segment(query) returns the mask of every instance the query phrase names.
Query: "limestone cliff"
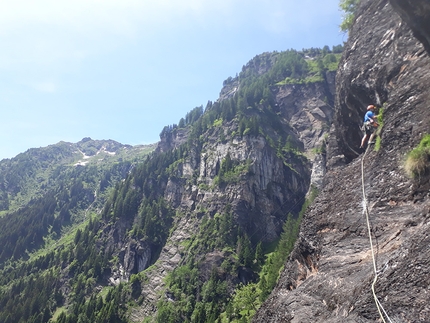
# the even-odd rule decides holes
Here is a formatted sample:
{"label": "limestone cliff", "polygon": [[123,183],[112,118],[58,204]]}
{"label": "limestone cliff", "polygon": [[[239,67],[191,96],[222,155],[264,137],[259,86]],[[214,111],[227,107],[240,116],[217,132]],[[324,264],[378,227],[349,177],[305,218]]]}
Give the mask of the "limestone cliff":
{"label": "limestone cliff", "polygon": [[[303,220],[299,239],[287,262],[276,288],[254,317],[253,322],[375,322],[380,320],[371,289],[374,277],[372,257],[363,206],[361,162],[364,163],[364,188],[370,212],[370,223],[379,278],[375,287],[377,296],[393,322],[430,322],[430,275],[428,271],[430,261],[428,228],[430,216],[429,177],[411,180],[406,176],[403,165],[405,154],[413,148],[430,128],[429,92],[430,84],[427,17],[430,13],[429,1],[411,1],[362,0],[336,76],[336,95],[334,123],[330,134],[328,152],[328,168],[323,189]],[[383,124],[379,151],[370,147],[365,156],[359,149],[361,135],[359,127],[367,104],[376,104],[383,109]]]}

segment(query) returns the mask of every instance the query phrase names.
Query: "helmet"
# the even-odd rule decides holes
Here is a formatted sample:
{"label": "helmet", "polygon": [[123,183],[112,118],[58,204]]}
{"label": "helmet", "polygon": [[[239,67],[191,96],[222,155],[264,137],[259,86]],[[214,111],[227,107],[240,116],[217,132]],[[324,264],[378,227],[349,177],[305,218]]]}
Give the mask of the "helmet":
{"label": "helmet", "polygon": [[367,107],[367,111],[369,111],[376,108],[375,107],[374,105],[370,105]]}

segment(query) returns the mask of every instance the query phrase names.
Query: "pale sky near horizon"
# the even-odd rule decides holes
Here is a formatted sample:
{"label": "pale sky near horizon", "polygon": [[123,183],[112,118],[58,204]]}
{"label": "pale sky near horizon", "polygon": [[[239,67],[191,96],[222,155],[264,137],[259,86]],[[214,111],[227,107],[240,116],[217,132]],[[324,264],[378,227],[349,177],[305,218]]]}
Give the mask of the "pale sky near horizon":
{"label": "pale sky near horizon", "polygon": [[13,157],[30,148],[42,147],[62,141],[77,142],[86,136],[95,139],[112,139],[124,144],[147,144],[157,142],[163,126],[175,123],[193,108],[217,100],[224,80],[239,73],[244,65],[256,55],[267,52],[338,45],[346,41],[347,36],[339,30],[342,14],[339,8],[339,0],[253,0],[219,0],[215,1],[193,0],[37,0],[0,0],[0,104],[2,113],[0,128],[0,159]]}

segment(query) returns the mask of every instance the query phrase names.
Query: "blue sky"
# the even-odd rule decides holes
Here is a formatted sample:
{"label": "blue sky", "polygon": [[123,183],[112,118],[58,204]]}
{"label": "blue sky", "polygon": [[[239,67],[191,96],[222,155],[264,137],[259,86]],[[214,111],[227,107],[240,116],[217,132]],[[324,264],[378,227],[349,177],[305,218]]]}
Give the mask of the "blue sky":
{"label": "blue sky", "polygon": [[257,55],[266,52],[338,45],[346,41],[347,36],[340,31],[341,13],[338,6],[339,0],[246,0],[72,0],[0,0],[0,105],[2,113],[0,120],[0,159],[13,157],[30,148],[42,147],[62,141],[76,142],[85,137],[96,139],[112,139],[125,144],[145,144],[157,142],[163,126],[175,123],[193,108],[217,100],[223,81],[230,76],[234,77],[248,61]]}

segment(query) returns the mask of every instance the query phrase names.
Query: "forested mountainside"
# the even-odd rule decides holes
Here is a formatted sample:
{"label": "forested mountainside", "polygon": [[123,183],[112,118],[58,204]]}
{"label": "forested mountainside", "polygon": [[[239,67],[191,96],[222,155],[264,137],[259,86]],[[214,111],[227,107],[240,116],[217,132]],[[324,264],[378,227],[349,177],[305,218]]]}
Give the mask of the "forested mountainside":
{"label": "forested mountainside", "polygon": [[2,248],[0,252],[0,262],[4,263],[11,259],[16,260],[27,257],[27,253],[39,249],[47,238],[56,239],[60,237],[64,228],[68,228],[83,221],[90,209],[102,208],[109,190],[117,181],[124,179],[133,166],[145,156],[155,149],[155,145],[137,146],[123,145],[112,140],[93,140],[89,138],[85,138],[77,144],[62,142],[43,148],[33,148],[12,158],[0,161],[0,225],[2,229],[0,233],[0,244]]}
{"label": "forested mountainside", "polygon": [[325,170],[326,141],[332,120],[335,95],[335,74],[343,47],[339,46],[259,54],[245,65],[238,76],[225,80],[218,100],[192,110],[176,124],[163,128],[156,149],[145,157],[153,147],[129,147],[110,141],[95,141],[87,138],[76,144],[61,143],[44,148],[32,149],[12,159],[1,161],[1,242],[3,247],[0,262],[0,322],[247,322],[276,285],[280,270],[295,241],[303,212],[321,186]]}
{"label": "forested mountainside", "polygon": [[[430,322],[430,253],[429,249],[430,189],[430,122],[429,95],[430,82],[429,31],[430,2],[426,0],[415,1],[381,0],[361,0],[336,76],[336,94],[334,120],[327,146],[327,170],[322,191],[304,216],[298,239],[273,292],[254,317],[252,322]],[[375,146],[371,146],[365,154],[358,149],[362,135],[359,128],[365,109],[370,103],[378,106],[380,128]],[[374,264],[369,235],[371,235],[375,258]],[[366,219],[368,213],[369,227]]]}

